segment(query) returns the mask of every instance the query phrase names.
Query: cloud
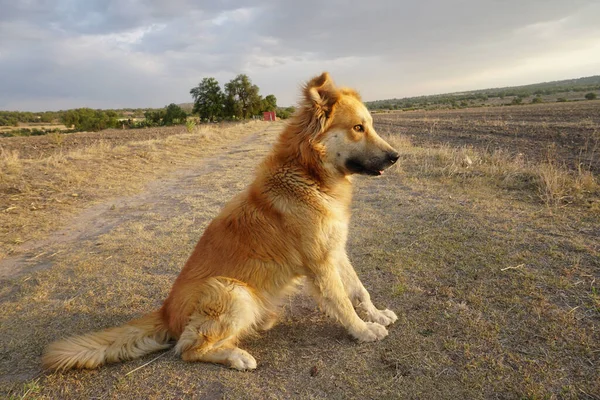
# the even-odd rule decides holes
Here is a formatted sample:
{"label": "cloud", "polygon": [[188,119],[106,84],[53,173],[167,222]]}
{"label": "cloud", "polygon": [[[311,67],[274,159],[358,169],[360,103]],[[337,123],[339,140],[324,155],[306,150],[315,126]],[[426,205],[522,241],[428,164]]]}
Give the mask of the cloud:
{"label": "cloud", "polygon": [[248,73],[264,95],[274,93],[282,105],[294,103],[300,82],[328,69],[339,83],[359,88],[367,100],[525,83],[590,75],[600,70],[600,31],[596,19],[600,12],[600,4],[593,0],[547,1],[444,0],[359,2],[310,0],[299,2],[268,1],[104,0],[31,0],[15,2],[0,0],[0,109],[54,109],[85,106],[100,107],[157,107],[173,102],[190,102],[189,90],[204,77],[213,76],[223,84],[239,73]]}

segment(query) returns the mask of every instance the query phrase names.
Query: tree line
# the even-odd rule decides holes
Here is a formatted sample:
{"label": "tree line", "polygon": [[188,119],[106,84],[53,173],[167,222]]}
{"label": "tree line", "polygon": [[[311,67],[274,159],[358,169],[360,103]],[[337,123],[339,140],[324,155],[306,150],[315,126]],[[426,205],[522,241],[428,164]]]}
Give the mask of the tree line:
{"label": "tree line", "polygon": [[240,74],[224,85],[224,89],[222,90],[217,80],[212,77],[206,77],[195,87],[190,90],[194,103],[193,109],[192,113],[198,115],[202,120],[211,121],[226,119],[247,119],[267,111],[275,111],[277,108],[277,101],[275,96],[271,94],[263,98],[260,94],[258,86],[253,84],[248,76],[244,74]]}
{"label": "tree line", "polygon": [[51,123],[59,118],[59,117],[62,112],[46,112],[36,113],[32,112],[10,111],[0,111],[0,126],[17,126],[18,122],[27,123]]}
{"label": "tree line", "polygon": [[160,109],[135,109],[105,110],[86,108],[37,113],[13,111],[0,111],[0,126],[16,126],[20,123],[54,123],[59,122],[76,131],[97,131],[109,128],[135,128],[159,126],[166,126],[186,123],[188,116],[195,116],[203,121],[240,120],[247,119],[260,115],[266,111],[277,111],[280,117],[285,118],[289,117],[294,111],[294,107],[282,108],[277,108],[277,98],[272,94],[262,97],[258,86],[252,83],[251,79],[245,74],[240,74],[230,81],[226,83],[222,90],[216,79],[212,77],[206,77],[195,87],[190,90],[193,101],[193,106],[189,114],[180,105],[172,104]]}

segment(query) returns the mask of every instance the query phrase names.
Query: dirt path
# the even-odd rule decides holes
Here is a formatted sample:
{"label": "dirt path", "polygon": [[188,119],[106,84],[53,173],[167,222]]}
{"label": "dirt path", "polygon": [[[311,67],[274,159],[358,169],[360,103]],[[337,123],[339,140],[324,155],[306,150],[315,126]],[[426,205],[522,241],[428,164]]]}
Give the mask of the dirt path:
{"label": "dirt path", "polygon": [[[275,135],[272,128],[251,135],[235,145],[225,150],[224,154],[203,159],[195,168],[179,170],[173,173],[169,178],[151,182],[145,191],[137,195],[118,197],[86,209],[66,223],[63,229],[50,233],[46,239],[27,242],[16,250],[17,254],[0,260],[0,279],[14,278],[35,271],[51,267],[53,258],[75,244],[84,240],[93,240],[99,236],[108,233],[123,223],[136,220],[142,220],[147,212],[156,213],[172,218],[189,210],[185,203],[186,197],[199,195],[206,196],[213,188],[211,180],[202,180],[205,176],[217,173],[222,170],[240,169],[233,175],[241,176],[257,162],[265,152]],[[230,170],[220,175],[232,175]]]}

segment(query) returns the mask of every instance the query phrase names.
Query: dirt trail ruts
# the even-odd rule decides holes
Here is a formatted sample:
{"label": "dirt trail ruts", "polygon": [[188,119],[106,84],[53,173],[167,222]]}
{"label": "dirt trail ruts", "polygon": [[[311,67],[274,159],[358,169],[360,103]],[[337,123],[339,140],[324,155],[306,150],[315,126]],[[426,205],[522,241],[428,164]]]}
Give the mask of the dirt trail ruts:
{"label": "dirt trail ruts", "polygon": [[169,216],[184,213],[188,206],[184,200],[189,196],[196,196],[211,191],[211,185],[202,183],[202,176],[223,169],[248,166],[250,173],[256,163],[268,149],[270,144],[276,136],[275,131],[281,128],[278,126],[254,133],[235,145],[227,148],[223,147],[223,154],[202,159],[196,167],[175,171],[170,177],[151,182],[144,192],[131,196],[124,196],[111,199],[86,209],[68,221],[62,229],[51,233],[45,239],[24,243],[13,255],[0,260],[0,279],[11,279],[32,272],[51,267],[53,257],[65,251],[71,246],[82,240],[89,240],[106,233],[123,223],[142,218],[145,213],[150,212]]}

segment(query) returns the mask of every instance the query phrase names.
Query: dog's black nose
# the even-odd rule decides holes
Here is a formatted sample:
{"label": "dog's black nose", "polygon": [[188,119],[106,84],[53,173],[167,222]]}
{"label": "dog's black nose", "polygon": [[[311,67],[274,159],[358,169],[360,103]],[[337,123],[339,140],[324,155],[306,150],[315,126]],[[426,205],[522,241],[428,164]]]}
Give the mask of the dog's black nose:
{"label": "dog's black nose", "polygon": [[388,153],[388,158],[392,164],[396,162],[399,158],[399,154],[396,152],[390,152],[392,153]]}

